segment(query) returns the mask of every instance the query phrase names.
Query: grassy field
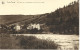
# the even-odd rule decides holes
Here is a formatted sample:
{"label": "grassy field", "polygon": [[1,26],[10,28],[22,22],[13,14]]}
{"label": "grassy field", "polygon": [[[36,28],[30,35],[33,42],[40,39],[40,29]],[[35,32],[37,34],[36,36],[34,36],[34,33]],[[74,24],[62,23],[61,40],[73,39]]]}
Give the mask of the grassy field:
{"label": "grassy field", "polygon": [[33,36],[24,36],[22,35],[18,36],[12,35],[14,36],[10,36],[10,34],[0,34],[0,49],[57,49],[57,45],[52,41],[48,41],[39,39]]}

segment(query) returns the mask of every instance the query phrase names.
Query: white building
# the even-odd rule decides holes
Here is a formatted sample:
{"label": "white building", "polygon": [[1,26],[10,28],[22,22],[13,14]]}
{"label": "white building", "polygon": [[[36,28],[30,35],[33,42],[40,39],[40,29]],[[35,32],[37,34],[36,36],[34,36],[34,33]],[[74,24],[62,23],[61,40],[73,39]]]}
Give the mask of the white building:
{"label": "white building", "polygon": [[19,25],[17,25],[13,28],[17,31],[21,30],[21,26]]}
{"label": "white building", "polygon": [[35,28],[39,30],[40,30],[40,24],[31,24],[26,28],[28,29],[32,30],[30,29],[35,29]]}

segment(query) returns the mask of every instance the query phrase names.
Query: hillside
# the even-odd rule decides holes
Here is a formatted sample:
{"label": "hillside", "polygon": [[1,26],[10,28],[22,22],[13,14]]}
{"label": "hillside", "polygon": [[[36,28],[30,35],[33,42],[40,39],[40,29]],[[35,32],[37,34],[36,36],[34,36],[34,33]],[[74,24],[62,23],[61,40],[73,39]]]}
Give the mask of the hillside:
{"label": "hillside", "polygon": [[40,15],[0,15],[0,24],[13,24],[18,22],[23,23],[28,23],[33,22],[31,23],[36,22],[34,23],[38,22],[42,22],[41,23],[43,22],[39,20],[43,20],[41,19],[47,16],[42,16],[46,14],[44,14]]}
{"label": "hillside", "polygon": [[0,15],[0,21],[1,19],[0,24],[13,23],[15,23],[26,19],[26,20],[32,17],[33,16],[28,15],[30,16],[26,15],[28,16],[22,15]]}
{"label": "hillside", "polygon": [[49,31],[56,32],[64,34],[64,33],[67,34],[65,33],[70,34],[78,34],[79,32],[79,3],[74,1],[74,2],[71,3],[67,6],[65,6],[62,8],[57,9],[56,11],[51,13],[48,15],[47,14],[47,19],[48,19],[46,24],[50,27],[51,30]]}

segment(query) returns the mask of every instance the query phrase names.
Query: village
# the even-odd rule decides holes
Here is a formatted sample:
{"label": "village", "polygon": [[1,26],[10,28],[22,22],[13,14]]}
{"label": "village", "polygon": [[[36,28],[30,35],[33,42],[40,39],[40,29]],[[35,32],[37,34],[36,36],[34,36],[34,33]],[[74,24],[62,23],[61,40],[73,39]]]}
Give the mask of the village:
{"label": "village", "polygon": [[1,31],[0,32],[9,32],[10,34],[10,32],[15,34],[18,33],[30,32],[33,33],[41,32],[45,29],[43,28],[45,24],[34,23],[26,24],[28,25],[24,24],[15,23],[17,24],[5,25],[0,25],[0,30],[3,30]]}

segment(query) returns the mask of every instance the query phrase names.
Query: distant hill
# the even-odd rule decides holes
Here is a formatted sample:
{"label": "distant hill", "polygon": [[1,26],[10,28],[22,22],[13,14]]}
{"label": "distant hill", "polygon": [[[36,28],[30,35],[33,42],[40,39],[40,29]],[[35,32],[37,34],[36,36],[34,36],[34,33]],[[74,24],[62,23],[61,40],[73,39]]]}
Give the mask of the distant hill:
{"label": "distant hill", "polygon": [[24,17],[26,16],[20,15],[0,15],[0,21],[1,19],[0,24],[4,24],[13,22],[20,21],[26,18]]}
{"label": "distant hill", "polygon": [[24,20],[28,20],[33,19],[33,16],[31,15],[0,15],[0,21],[1,19],[0,24],[11,24],[23,21]]}
{"label": "distant hill", "polygon": [[43,23],[44,19],[46,18],[46,14],[43,14],[39,15],[0,15],[0,21],[1,19],[0,24],[12,24],[20,22],[21,23],[31,23],[29,22],[34,23]]}

